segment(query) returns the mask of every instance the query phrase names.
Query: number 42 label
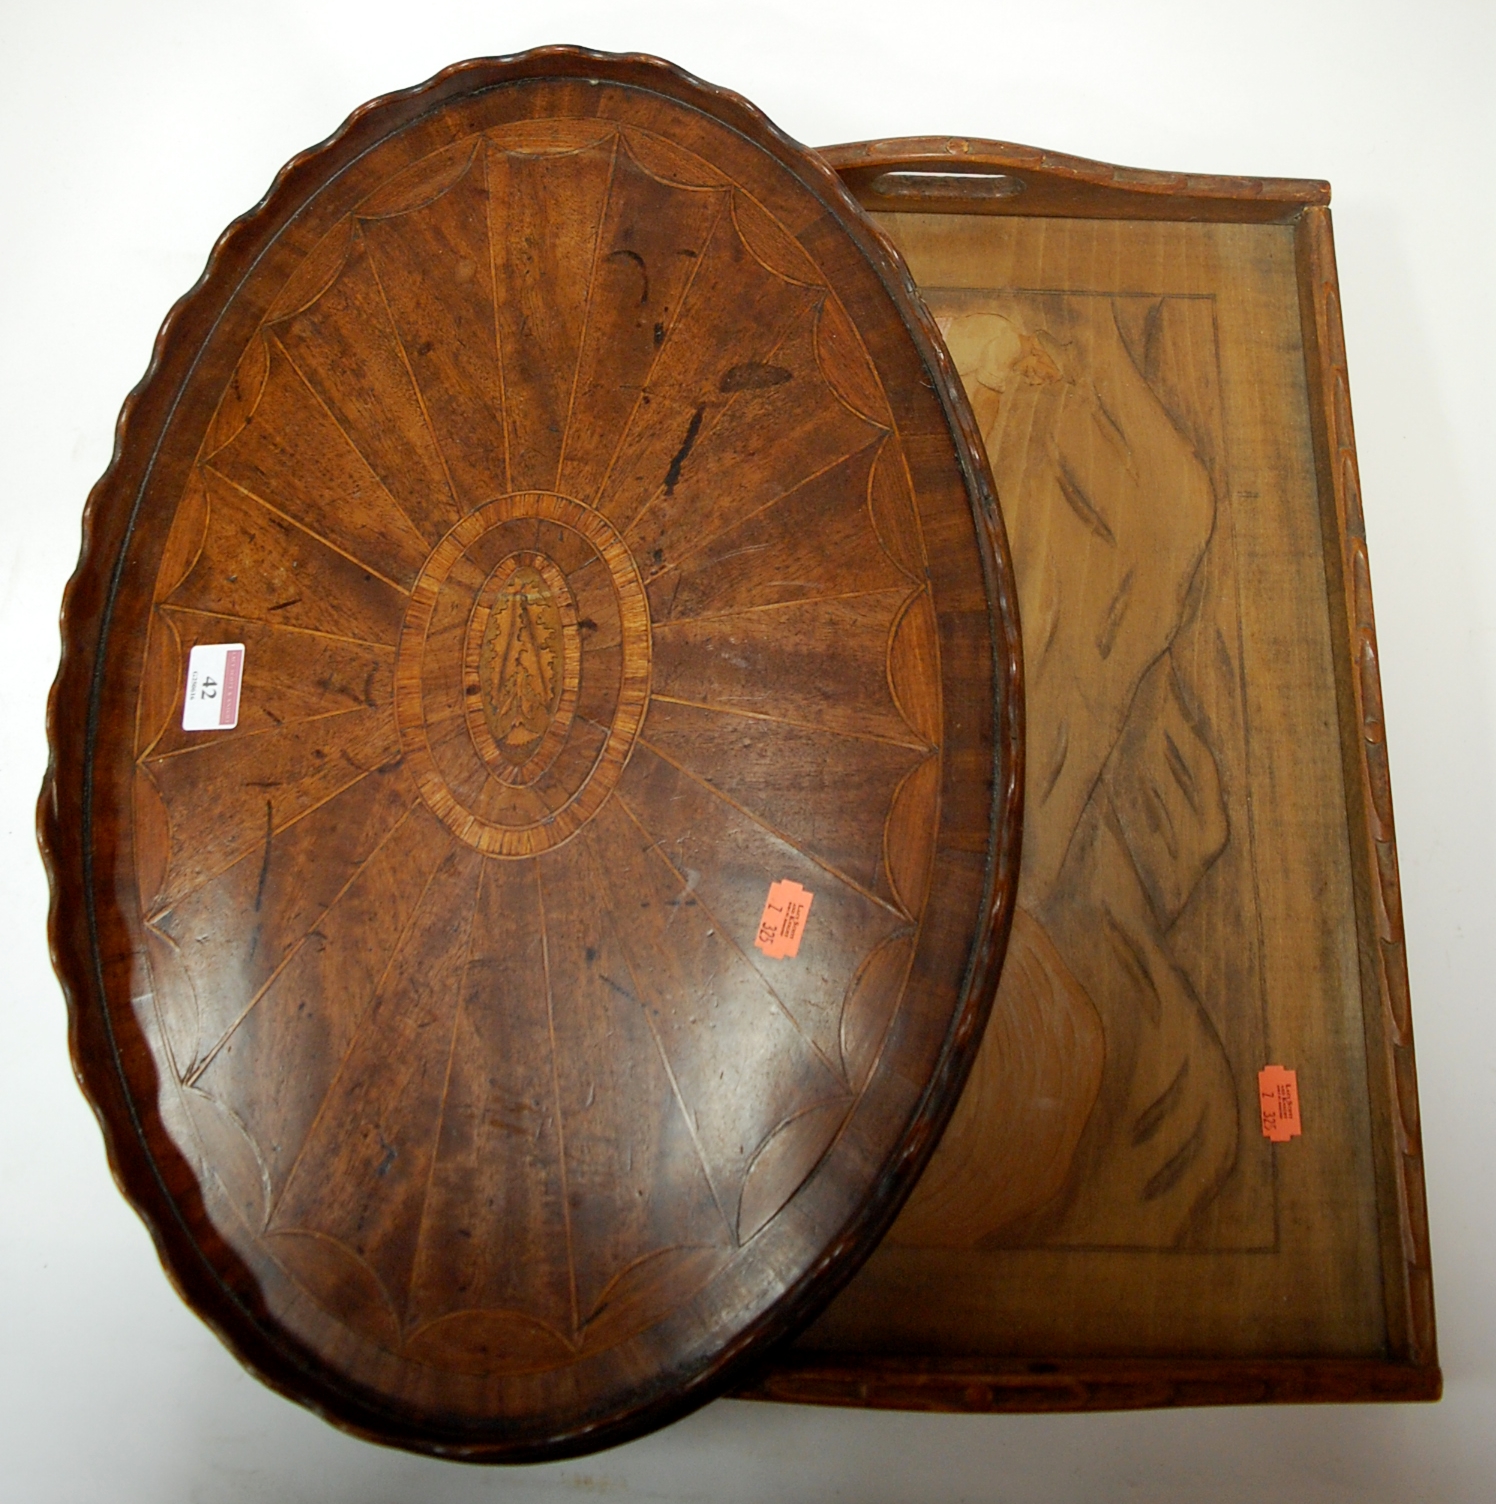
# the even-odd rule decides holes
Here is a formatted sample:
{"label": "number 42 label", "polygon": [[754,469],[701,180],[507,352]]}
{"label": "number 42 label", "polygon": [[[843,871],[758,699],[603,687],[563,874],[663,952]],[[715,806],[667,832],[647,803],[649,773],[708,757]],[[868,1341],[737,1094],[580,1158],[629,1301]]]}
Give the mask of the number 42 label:
{"label": "number 42 label", "polygon": [[223,730],[233,728],[237,725],[245,648],[243,644],[200,644],[191,648],[181,727],[185,731]]}

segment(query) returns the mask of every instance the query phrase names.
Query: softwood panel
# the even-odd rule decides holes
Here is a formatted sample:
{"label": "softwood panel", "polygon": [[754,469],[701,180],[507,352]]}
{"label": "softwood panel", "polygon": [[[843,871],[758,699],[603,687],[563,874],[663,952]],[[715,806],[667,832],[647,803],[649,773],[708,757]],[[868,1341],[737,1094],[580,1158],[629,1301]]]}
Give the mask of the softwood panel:
{"label": "softwood panel", "polygon": [[[1370,604],[1325,186],[1137,174],[997,144],[931,141],[832,149],[836,161],[907,260],[950,345],[984,434],[1012,540],[1025,637],[1029,740],[1024,862],[1012,946],[986,1040],[948,1134],[889,1237],[830,1311],[763,1377],[758,1393],[826,1402],[1011,1409],[1431,1396],[1438,1392],[1408,1009]],[[1273,1146],[1258,1124],[1257,1070],[1271,1062],[1298,1070],[1304,1135]],[[899,196],[873,189],[889,164],[1021,177],[1020,189],[961,196],[959,177]]]}

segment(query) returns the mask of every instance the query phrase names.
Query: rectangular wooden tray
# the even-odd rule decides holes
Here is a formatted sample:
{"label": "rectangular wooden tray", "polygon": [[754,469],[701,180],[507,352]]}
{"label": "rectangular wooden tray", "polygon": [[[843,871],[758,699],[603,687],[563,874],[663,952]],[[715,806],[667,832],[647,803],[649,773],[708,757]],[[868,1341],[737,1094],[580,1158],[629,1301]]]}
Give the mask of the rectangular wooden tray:
{"label": "rectangular wooden tray", "polygon": [[[1000,143],[918,139],[833,147],[825,153],[901,252],[944,331],[987,442],[1012,544],[1025,640],[1028,782],[1020,903],[1001,989],[970,1083],[937,1155],[884,1244],[827,1312],[744,1393],[781,1400],[954,1410],[1057,1410],[1285,1400],[1436,1399],[1439,1386],[1409,999],[1374,629],[1326,184],[1141,173]],[[1296,1071],[1303,1133],[1273,1144],[1261,1128],[1258,1071],[1272,1064]]]}

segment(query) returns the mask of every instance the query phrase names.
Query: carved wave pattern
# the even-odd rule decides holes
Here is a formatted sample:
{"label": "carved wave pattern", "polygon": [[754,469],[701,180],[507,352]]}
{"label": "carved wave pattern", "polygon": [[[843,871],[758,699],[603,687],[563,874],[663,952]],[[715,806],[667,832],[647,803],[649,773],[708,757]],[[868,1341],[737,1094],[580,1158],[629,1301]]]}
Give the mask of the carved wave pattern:
{"label": "carved wave pattern", "polygon": [[[469,1375],[554,1369],[640,1332],[723,1269],[787,1205],[834,1140],[875,1064],[904,986],[925,899],[939,796],[938,644],[907,476],[876,373],[811,259],[758,204],[702,161],[644,131],[602,123],[529,121],[454,144],[390,179],[309,253],[268,312],[224,395],[179,508],[158,581],[138,718],[137,851],[147,931],[184,1145],[233,1210],[228,1235],[253,1263],[268,1257],[350,1331],[409,1361]],[[191,646],[229,639],[247,644],[241,722],[230,733],[183,734],[177,697]],[[767,961],[752,944],[769,882],[794,879],[816,895],[799,957]]]}

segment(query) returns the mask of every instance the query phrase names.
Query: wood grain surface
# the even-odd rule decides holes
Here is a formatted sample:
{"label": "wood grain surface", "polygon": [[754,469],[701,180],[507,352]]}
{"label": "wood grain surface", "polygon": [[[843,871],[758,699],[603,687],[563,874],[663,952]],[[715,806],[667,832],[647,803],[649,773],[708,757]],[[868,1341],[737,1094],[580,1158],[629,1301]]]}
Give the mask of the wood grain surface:
{"label": "wood grain surface", "polygon": [[[1375,643],[1325,185],[1138,173],[1003,144],[934,140],[835,148],[828,153],[906,257],[966,383],[1004,502],[1022,608],[1028,700],[1028,784],[1019,906],[1000,992],[968,1086],[937,1153],[879,1252],[825,1316],[763,1376],[755,1392],[782,1398],[956,1409],[1054,1409],[1278,1400],[1436,1397],[1439,1389],[1409,1010]],[[1273,1145],[1260,1126],[1257,1072],[1272,1063],[1297,1071],[1304,1133]]]}
{"label": "wood grain surface", "polygon": [[[936,1139],[980,1038],[1007,933],[1019,831],[1019,657],[1005,541],[970,409],[906,274],[830,173],[741,102],[654,61],[559,50],[464,65],[361,111],[225,234],[202,281],[170,318],[88,511],[85,551],[68,594],[40,827],[54,885],[53,950],[71,1002],[75,1056],[121,1178],[185,1296],[270,1383],[364,1435],[471,1460],[547,1457],[612,1443],[699,1403],[833,1292],[880,1235]],[[184,731],[183,693],[193,649],[227,642],[244,648],[237,724]],[[789,947],[760,944],[773,883],[807,897]]]}

